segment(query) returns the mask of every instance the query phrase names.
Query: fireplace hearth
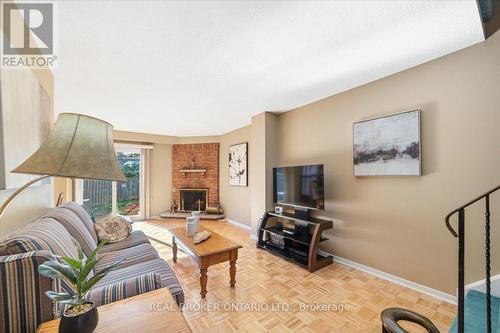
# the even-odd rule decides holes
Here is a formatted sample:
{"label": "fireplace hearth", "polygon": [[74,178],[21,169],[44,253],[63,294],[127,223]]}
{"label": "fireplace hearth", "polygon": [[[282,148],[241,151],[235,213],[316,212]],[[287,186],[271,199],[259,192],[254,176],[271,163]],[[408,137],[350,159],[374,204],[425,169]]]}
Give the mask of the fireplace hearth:
{"label": "fireplace hearth", "polygon": [[198,211],[206,211],[207,204],[208,198],[208,189],[197,189],[185,188],[179,190],[180,194],[180,210],[185,212]]}

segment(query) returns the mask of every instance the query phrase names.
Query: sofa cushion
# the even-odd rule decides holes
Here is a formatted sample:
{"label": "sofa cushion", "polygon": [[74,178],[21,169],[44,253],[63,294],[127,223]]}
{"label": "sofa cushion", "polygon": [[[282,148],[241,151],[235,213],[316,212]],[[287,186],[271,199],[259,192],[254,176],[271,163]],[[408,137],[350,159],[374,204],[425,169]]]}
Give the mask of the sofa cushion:
{"label": "sofa cushion", "polygon": [[58,208],[62,208],[70,210],[78,216],[91,235],[97,245],[98,239],[97,234],[94,228],[94,224],[91,218],[83,206],[75,202],[68,202],[58,207]]}
{"label": "sofa cushion", "polygon": [[43,216],[46,217],[53,218],[63,225],[70,234],[80,245],[84,253],[88,256],[97,246],[95,241],[92,236],[79,217],[71,210],[63,208],[58,208],[51,210]]}
{"label": "sofa cushion", "polygon": [[126,221],[126,220],[119,216],[108,216],[110,215],[98,218],[94,224],[98,237],[99,241],[105,241],[110,244],[118,242],[123,240],[128,237],[128,236],[132,230],[131,224]]}
{"label": "sofa cushion", "polygon": [[46,250],[51,252],[56,255],[77,258],[77,250],[74,243],[75,241],[64,227],[54,219],[50,218],[41,218],[23,227],[0,242],[0,255],[9,255],[33,251],[40,250]]}
{"label": "sofa cushion", "polygon": [[123,268],[120,268],[111,272],[100,281],[96,287],[117,282],[126,279],[126,278],[136,276],[147,273],[158,273],[161,278],[162,287],[168,288],[178,304],[184,303],[184,293],[174,273],[166,261],[162,259],[154,259]]}
{"label": "sofa cushion", "polygon": [[142,244],[150,244],[149,240],[143,231],[137,230],[131,232],[128,237],[121,241],[116,243],[107,244],[102,247],[100,251],[101,253],[121,250]]}
{"label": "sofa cushion", "polygon": [[139,245],[124,249],[120,250],[101,253],[98,254],[98,262],[95,268],[96,270],[100,270],[105,267],[118,261],[123,259],[127,260],[122,263],[121,268],[130,266],[139,263],[159,258],[158,252],[154,248],[152,245],[145,243]]}
{"label": "sofa cushion", "polygon": [[114,283],[102,284],[97,284],[91,291],[88,296],[88,299],[98,306],[121,300],[130,297],[153,291],[162,287],[161,277],[160,274],[154,273],[144,273],[136,276],[126,277],[122,280]]}

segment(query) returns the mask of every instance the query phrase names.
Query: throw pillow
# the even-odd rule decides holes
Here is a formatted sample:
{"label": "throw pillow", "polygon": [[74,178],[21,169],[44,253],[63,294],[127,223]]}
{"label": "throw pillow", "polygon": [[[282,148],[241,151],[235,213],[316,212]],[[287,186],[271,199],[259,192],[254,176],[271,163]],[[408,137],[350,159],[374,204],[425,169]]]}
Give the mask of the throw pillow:
{"label": "throw pillow", "polygon": [[95,223],[95,228],[100,242],[101,241],[105,241],[108,243],[115,243],[127,238],[131,231],[131,225],[123,217],[117,216],[109,216],[109,215],[97,219]]}

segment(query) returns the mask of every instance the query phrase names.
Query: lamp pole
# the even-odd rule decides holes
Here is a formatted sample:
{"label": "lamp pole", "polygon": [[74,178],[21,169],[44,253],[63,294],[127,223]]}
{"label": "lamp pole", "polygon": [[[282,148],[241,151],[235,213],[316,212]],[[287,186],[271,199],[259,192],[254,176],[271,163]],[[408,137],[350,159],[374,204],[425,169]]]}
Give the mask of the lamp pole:
{"label": "lamp pole", "polygon": [[21,192],[28,187],[33,184],[37,182],[46,178],[51,177],[48,175],[44,175],[36,178],[28,182],[18,189],[11,195],[7,198],[5,202],[0,206],[0,219],[1,219],[5,210],[13,199]]}

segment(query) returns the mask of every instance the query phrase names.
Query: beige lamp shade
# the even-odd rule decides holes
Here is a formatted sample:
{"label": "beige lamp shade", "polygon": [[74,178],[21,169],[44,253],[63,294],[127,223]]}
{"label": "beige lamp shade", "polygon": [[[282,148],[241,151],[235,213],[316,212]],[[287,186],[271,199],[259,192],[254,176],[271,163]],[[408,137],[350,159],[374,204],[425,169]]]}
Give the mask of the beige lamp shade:
{"label": "beige lamp shade", "polygon": [[11,172],[76,178],[121,181],[127,181],[120,168],[117,160],[112,138],[113,128],[111,124],[96,118],[84,115],[68,113],[60,114],[48,139],[24,162]]}

